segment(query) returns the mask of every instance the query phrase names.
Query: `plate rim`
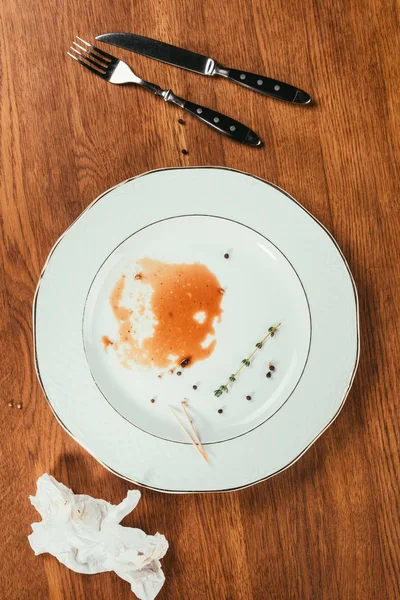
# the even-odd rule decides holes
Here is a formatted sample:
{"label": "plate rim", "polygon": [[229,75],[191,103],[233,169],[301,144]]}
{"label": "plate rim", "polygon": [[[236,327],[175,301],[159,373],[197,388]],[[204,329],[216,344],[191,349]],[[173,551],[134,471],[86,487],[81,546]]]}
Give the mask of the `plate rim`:
{"label": "plate rim", "polygon": [[[334,422],[343,408],[353,384],[359,363],[360,355],[360,324],[358,291],[347,260],[334,236],[309,210],[284,189],[266,179],[250,173],[229,167],[212,165],[208,166],[197,166],[165,167],[150,170],[128,178],[104,191],[91,202],[71,223],[58,238],[49,252],[40,274],[33,298],[32,313],[32,328],[34,363],[35,371],[44,396],[53,414],[60,425],[71,437],[77,443],[111,473],[131,483],[149,489],[165,493],[182,494],[204,494],[230,492],[247,488],[267,480],[284,471],[297,462]],[[49,263],[57,247],[75,223],[106,195],[118,188],[132,181],[154,173],[181,170],[216,170],[232,172],[250,177],[270,186],[283,194],[300,208],[326,233],[337,250],[346,268],[351,283],[355,301],[356,345],[356,353],[353,368],[349,382],[344,392],[341,403],[332,418],[325,426],[298,455],[278,470],[254,481],[230,488],[211,490],[180,490],[159,488],[128,477],[118,472],[103,461],[71,432],[56,412],[44,387],[39,367],[38,358],[36,334],[37,302],[41,284]]]}

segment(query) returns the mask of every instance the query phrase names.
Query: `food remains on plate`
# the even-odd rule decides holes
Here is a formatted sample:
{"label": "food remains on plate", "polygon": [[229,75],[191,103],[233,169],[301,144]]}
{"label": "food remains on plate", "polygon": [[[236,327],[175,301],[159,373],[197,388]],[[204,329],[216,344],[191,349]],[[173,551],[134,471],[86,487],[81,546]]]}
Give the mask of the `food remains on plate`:
{"label": "food remains on plate", "polygon": [[[256,343],[254,348],[250,355],[243,359],[240,366],[235,373],[232,373],[229,377],[227,382],[214,391],[214,396],[219,397],[225,392],[226,394],[229,390],[229,386],[235,382],[237,377],[245,367],[250,367],[251,361],[255,354],[262,348],[268,337],[274,337],[278,329],[282,325],[279,322],[277,325],[269,327],[268,332],[261,341]],[[276,368],[270,362],[270,370],[268,373],[270,373]],[[247,399],[252,399],[248,395]],[[267,374],[267,378],[271,376]]]}
{"label": "food remains on plate", "polygon": [[[222,287],[216,276],[203,264],[170,264],[148,258],[144,258],[137,262],[141,270],[132,276],[123,274],[115,285],[110,296],[110,304],[114,315],[118,323],[118,336],[112,343],[107,336],[103,336],[102,341],[106,349],[111,344],[122,365],[127,368],[137,365],[173,370],[174,367],[187,368],[198,361],[208,358],[214,350],[216,342],[214,325],[221,320]],[[181,375],[183,371],[177,370],[177,376]]]}

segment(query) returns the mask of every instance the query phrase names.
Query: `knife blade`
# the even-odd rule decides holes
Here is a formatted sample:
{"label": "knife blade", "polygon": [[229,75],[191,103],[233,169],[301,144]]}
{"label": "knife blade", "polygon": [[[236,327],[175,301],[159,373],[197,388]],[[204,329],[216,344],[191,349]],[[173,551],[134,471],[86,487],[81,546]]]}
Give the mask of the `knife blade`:
{"label": "knife blade", "polygon": [[247,88],[265,95],[296,104],[308,104],[312,101],[308,93],[294,86],[265,76],[222,66],[213,59],[198,53],[140,35],[129,33],[106,33],[96,37],[96,40],[126,49],[153,59],[207,76],[221,76]]}

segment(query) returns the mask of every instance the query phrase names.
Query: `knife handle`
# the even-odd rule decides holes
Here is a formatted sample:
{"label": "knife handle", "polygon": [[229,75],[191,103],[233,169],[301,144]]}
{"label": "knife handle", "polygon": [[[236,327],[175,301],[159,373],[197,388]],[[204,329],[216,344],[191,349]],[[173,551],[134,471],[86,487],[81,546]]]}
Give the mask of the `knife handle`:
{"label": "knife handle", "polygon": [[220,133],[229,137],[234,140],[250,146],[260,146],[262,142],[256,133],[243,124],[223,114],[191,102],[185,99],[182,104],[179,103],[180,106],[207,125],[214,129]]}
{"label": "knife handle", "polygon": [[307,104],[311,102],[311,97],[305,92],[292,85],[263,76],[248,72],[234,69],[226,69],[223,67],[218,67],[216,71],[219,74],[249,89],[281,100],[298,104]]}

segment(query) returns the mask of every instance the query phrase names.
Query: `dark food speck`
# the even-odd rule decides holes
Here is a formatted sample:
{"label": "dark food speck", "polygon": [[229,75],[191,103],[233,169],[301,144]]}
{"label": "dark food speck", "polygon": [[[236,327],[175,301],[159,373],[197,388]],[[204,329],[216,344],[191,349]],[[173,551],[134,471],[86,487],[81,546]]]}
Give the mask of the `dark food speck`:
{"label": "dark food speck", "polygon": [[223,409],[219,409],[218,412],[220,414],[224,413],[223,412]]}
{"label": "dark food speck", "polygon": [[271,373],[269,370],[266,375],[267,378],[270,378],[271,377]]}

